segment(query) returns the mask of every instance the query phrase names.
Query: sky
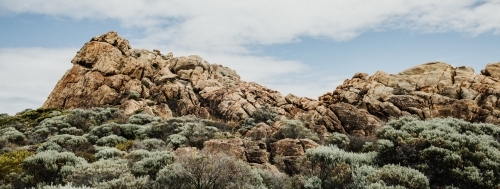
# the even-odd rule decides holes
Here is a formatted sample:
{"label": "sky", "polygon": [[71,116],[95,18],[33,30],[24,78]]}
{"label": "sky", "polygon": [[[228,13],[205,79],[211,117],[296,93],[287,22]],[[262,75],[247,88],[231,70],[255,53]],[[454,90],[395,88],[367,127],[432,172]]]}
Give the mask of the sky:
{"label": "sky", "polygon": [[112,31],[129,40],[132,48],[153,50],[158,49],[164,54],[171,52],[176,56],[200,55],[206,61],[223,65],[235,70],[245,81],[253,81],[286,95],[290,93],[315,99],[319,96],[332,91],[346,79],[350,79],[356,72],[374,73],[379,70],[394,74],[423,63],[438,61],[445,62],[455,66],[470,66],[478,73],[489,63],[500,62],[500,0],[420,0],[416,1],[398,0],[317,0],[313,1],[297,0],[241,0],[237,1],[207,0],[136,0],[132,1],[112,0],[103,1],[31,0],[0,0],[0,113],[14,114],[28,108],[35,109],[40,107],[66,71],[72,67],[71,60],[80,48],[93,37]]}

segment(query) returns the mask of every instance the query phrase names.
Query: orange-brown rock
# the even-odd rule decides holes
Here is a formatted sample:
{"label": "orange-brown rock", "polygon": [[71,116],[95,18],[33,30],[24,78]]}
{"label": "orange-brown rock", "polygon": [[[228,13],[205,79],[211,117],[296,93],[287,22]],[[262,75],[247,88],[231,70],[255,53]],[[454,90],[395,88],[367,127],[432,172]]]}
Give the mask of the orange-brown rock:
{"label": "orange-brown rock", "polygon": [[[254,111],[263,106],[273,107],[283,116],[290,118],[305,120],[307,126],[322,135],[334,131],[344,133],[380,125],[381,121],[371,118],[367,111],[359,110],[357,114],[349,116],[363,121],[359,124],[372,124],[351,126],[345,130],[341,122],[350,123],[338,118],[335,108],[313,99],[295,96],[290,94],[285,97],[278,92],[267,88],[256,83],[242,81],[235,71],[223,66],[209,63],[198,56],[174,57],[172,53],[161,54],[159,50],[152,51],[132,49],[127,40],[122,38],[115,32],[109,32],[103,35],[93,38],[80,49],[72,61],[73,65],[57,84],[41,108],[57,108],[66,109],[71,108],[114,107],[122,108],[126,114],[142,111],[158,116],[165,117],[187,115],[193,115],[204,118],[215,118],[230,121],[241,121],[251,116]],[[249,132],[257,138],[269,136],[269,131],[261,130],[253,130]]]}
{"label": "orange-brown rock", "polygon": [[[359,73],[336,88],[332,93],[327,93],[319,98],[324,106],[337,106],[342,103],[347,103],[359,109],[365,110],[382,121],[407,115],[416,115],[424,119],[438,117],[454,117],[474,122],[500,123],[498,110],[500,106],[497,99],[500,95],[500,63],[488,64],[481,74],[475,73],[472,68],[463,66],[455,68],[445,63],[437,62],[432,62],[405,70],[398,74],[388,74],[379,70],[372,76],[365,74]],[[359,119],[348,119],[354,124],[341,122],[342,126],[351,134],[357,126]],[[345,113],[335,112],[338,117],[349,117],[349,112],[357,111],[353,109]],[[373,123],[381,123],[377,120],[372,120]],[[369,129],[359,128],[365,131]],[[367,124],[360,125],[369,126]]]}

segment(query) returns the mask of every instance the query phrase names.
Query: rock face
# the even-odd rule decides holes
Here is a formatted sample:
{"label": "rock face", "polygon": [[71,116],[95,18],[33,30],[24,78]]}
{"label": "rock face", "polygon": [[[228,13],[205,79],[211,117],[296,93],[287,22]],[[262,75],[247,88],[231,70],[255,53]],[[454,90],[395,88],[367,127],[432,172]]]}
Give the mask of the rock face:
{"label": "rock face", "polygon": [[[500,63],[490,64],[479,74],[469,67],[456,67],[440,62],[433,62],[414,67],[397,74],[388,74],[379,70],[372,76],[362,73],[355,74],[352,79],[346,80],[331,93],[327,93],[319,98],[323,105],[334,106],[338,104],[346,103],[367,111],[382,121],[406,115],[417,115],[424,119],[438,117],[453,117],[475,122],[500,123],[500,105],[498,101],[500,94]],[[348,129],[346,123],[342,123],[344,129]],[[335,112],[338,116],[342,114]]]}
{"label": "rock face", "polygon": [[[143,111],[158,116],[165,117],[187,115],[191,114],[203,118],[214,118],[229,121],[240,121],[247,118],[260,107],[265,106],[273,107],[282,115],[287,117],[305,120],[307,126],[321,134],[332,132],[368,134],[372,131],[368,128],[378,127],[383,123],[377,117],[372,115],[367,111],[347,103],[331,104],[307,98],[291,95],[283,96],[278,92],[255,83],[242,81],[235,71],[223,66],[209,63],[198,56],[178,57],[173,57],[172,53],[162,54],[157,50],[150,51],[131,48],[128,41],[118,36],[116,32],[109,32],[101,36],[93,38],[80,49],[72,61],[73,65],[57,84],[42,108],[83,108],[112,106],[122,108],[128,115],[137,111]],[[266,132],[264,127],[259,133],[265,136]]]}
{"label": "rock face", "polygon": [[[243,121],[259,108],[265,106],[273,107],[282,115],[292,119],[302,119],[309,128],[323,136],[331,132],[336,132],[364,136],[370,135],[388,119],[408,115],[416,115],[422,118],[445,117],[454,117],[474,122],[499,123],[500,111],[500,63],[490,64],[479,74],[469,67],[453,67],[447,64],[438,62],[428,63],[414,67],[397,74],[389,74],[378,70],[373,76],[362,73],[355,74],[352,79],[346,81],[332,92],[321,96],[318,100],[292,95],[283,96],[278,92],[255,83],[242,81],[235,71],[223,66],[209,63],[198,56],[174,57],[172,53],[162,54],[157,50],[150,51],[131,48],[127,40],[118,36],[116,32],[109,32],[101,36],[93,38],[80,49],[72,61],[73,65],[58,83],[42,108],[61,108],[120,107],[128,114],[140,111],[163,117],[187,115],[191,114],[202,118],[213,118],[228,121]],[[264,124],[248,132],[247,137],[258,139],[266,137],[278,129]]]}

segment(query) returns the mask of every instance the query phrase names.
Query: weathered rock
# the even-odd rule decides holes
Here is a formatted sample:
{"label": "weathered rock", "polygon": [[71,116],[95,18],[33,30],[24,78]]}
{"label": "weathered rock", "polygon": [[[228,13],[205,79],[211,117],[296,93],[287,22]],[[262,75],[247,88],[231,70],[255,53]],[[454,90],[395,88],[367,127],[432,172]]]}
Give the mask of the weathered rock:
{"label": "weathered rock", "polygon": [[[140,111],[164,117],[187,115],[193,115],[203,118],[215,118],[220,120],[240,122],[250,117],[258,108],[265,106],[273,107],[283,117],[302,120],[308,128],[318,133],[320,137],[332,132],[361,135],[370,135],[388,119],[408,115],[417,115],[422,118],[454,116],[471,121],[484,121],[495,123],[500,119],[494,111],[499,108],[500,87],[498,83],[500,75],[498,70],[500,63],[489,64],[482,74],[476,74],[471,67],[453,67],[444,63],[436,62],[424,64],[405,70],[398,74],[390,74],[380,71],[371,76],[364,73],[356,73],[351,80],[346,80],[332,92],[319,97],[319,100],[296,96],[291,94],[284,96],[278,92],[255,83],[242,81],[235,71],[223,66],[209,63],[198,56],[174,57],[172,53],[161,54],[159,50],[150,51],[131,48],[128,41],[118,36],[116,32],[110,32],[93,38],[80,49],[72,61],[73,65],[57,84],[42,108],[63,108],[120,107],[128,114]],[[257,139],[269,136],[270,128],[258,127],[248,132],[248,137]]]}
{"label": "weathered rock", "polygon": [[[320,97],[320,101],[326,106],[338,106],[344,102],[354,106],[355,108],[340,108],[335,112],[347,133],[352,133],[361,125],[365,125],[365,118],[348,118],[356,114],[356,108],[367,110],[369,115],[375,115],[379,120],[373,121],[377,127],[379,122],[406,115],[416,115],[424,119],[438,117],[454,117],[475,122],[499,123],[498,118],[492,111],[500,107],[498,101],[500,94],[500,83],[496,81],[500,76],[500,63],[488,64],[482,75],[475,73],[473,69],[465,66],[454,68],[450,65],[438,62],[434,62],[413,67],[398,74],[388,74],[380,71],[371,76],[357,73],[351,80],[346,80],[343,84],[337,87],[333,93],[328,93]],[[369,129],[361,128],[364,132]]]}

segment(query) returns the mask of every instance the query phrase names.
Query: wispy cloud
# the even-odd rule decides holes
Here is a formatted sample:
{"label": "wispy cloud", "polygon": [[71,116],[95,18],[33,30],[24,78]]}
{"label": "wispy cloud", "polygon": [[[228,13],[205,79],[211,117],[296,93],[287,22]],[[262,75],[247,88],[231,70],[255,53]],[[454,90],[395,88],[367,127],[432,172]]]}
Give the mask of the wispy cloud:
{"label": "wispy cloud", "polygon": [[[301,86],[305,89],[295,93],[315,98],[321,90],[330,91],[346,77],[337,76],[331,77],[327,74],[316,73],[302,78],[296,76],[311,74],[311,69],[303,62],[261,56],[250,47],[297,42],[303,37],[323,38],[339,41],[350,40],[365,32],[385,30],[400,29],[416,32],[459,32],[472,36],[484,33],[500,34],[500,2],[496,0],[421,0],[417,1],[385,0],[376,1],[356,0],[345,1],[339,0],[292,1],[286,0],[269,1],[265,0],[239,1],[204,0],[180,0],[158,1],[143,0],[131,1],[112,0],[104,1],[28,0],[0,0],[0,11],[4,14],[17,14],[32,13],[66,18],[96,20],[109,19],[119,21],[122,26],[142,30],[141,36],[133,36],[129,38],[133,47],[174,51],[174,55],[198,54],[211,63],[219,63],[234,69],[246,80],[255,81],[286,93]],[[72,65],[68,63],[77,51],[74,49],[0,49],[0,87],[5,88],[0,94],[3,105],[15,97],[32,100],[41,104],[62,74]]]}

